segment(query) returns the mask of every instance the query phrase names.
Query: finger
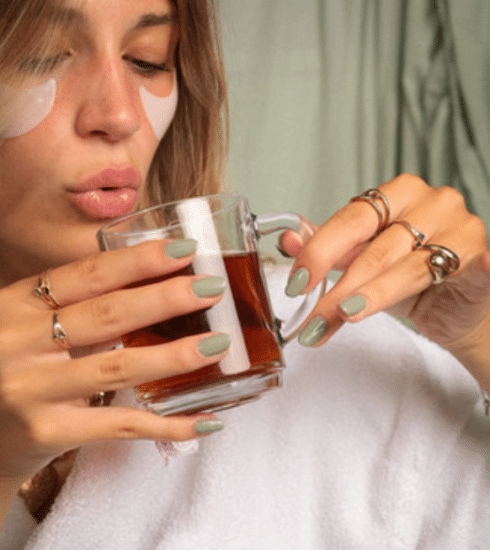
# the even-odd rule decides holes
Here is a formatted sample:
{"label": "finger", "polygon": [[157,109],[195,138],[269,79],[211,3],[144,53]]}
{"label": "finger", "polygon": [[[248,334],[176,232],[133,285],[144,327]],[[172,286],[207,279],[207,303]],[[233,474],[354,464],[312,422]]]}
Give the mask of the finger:
{"label": "finger", "polygon": [[[71,347],[79,347],[107,342],[132,331],[199,310],[211,307],[219,301],[225,289],[225,281],[219,277],[189,277],[181,276],[171,278],[164,281],[139,287],[121,290],[66,307],[57,313],[61,326],[68,336]],[[45,342],[50,342],[50,350],[55,346],[50,332],[52,327],[45,327]],[[206,297],[206,292],[211,295]]]}
{"label": "finger", "polygon": [[189,373],[197,369],[216,363],[224,358],[230,345],[229,335],[220,333],[207,333],[180,339],[161,345],[133,348],[123,348],[65,362],[57,362],[38,366],[27,373],[23,373],[22,380],[15,383],[16,392],[21,396],[29,395],[30,400],[40,402],[51,402],[72,401],[80,398],[85,399],[100,392],[116,391],[137,386],[141,384],[178,375]]}
{"label": "finger", "polygon": [[56,417],[47,422],[45,418],[40,418],[31,422],[31,431],[33,440],[37,446],[54,449],[65,448],[75,448],[86,444],[109,440],[135,440],[139,439],[158,440],[183,441],[208,435],[224,427],[223,423],[210,414],[201,414],[185,416],[174,416],[162,417],[151,412],[129,407],[112,407],[86,408],[75,409],[71,407],[56,411]]}
{"label": "finger", "polygon": [[[96,254],[55,269],[49,271],[49,285],[52,293],[61,306],[68,305],[95,297],[140,281],[149,280],[167,275],[185,267],[191,262],[196,243],[192,240],[177,241],[163,240],[145,242],[132,247]],[[38,307],[42,304],[45,310],[50,308],[31,291],[37,286],[39,277],[35,277],[28,280],[17,283],[18,289],[22,294],[31,296],[31,302]]]}

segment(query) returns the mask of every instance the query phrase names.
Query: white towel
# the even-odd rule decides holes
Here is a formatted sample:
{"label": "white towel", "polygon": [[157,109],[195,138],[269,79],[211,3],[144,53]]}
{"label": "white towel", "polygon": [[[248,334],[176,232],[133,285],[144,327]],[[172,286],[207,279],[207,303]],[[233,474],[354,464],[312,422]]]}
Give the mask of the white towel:
{"label": "white towel", "polygon": [[[320,350],[307,350],[294,343],[286,347],[285,386],[254,403],[221,413],[227,428],[202,442],[196,454],[172,459],[167,467],[152,442],[98,444],[83,449],[51,514],[34,532],[25,548],[29,550],[226,550],[388,549],[465,550],[485,548],[490,537],[490,485],[488,473],[490,444],[490,421],[483,415],[477,384],[449,354],[405,328],[384,313],[355,326],[347,326]],[[273,281],[272,295],[282,296],[284,281]],[[2,550],[20,550],[3,539]],[[287,303],[279,297],[281,308]]]}

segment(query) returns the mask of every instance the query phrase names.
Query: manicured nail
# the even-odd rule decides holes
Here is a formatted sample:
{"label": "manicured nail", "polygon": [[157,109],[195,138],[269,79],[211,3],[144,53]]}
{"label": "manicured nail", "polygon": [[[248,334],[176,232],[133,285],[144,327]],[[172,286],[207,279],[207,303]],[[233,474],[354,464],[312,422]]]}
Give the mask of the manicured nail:
{"label": "manicured nail", "polygon": [[196,280],[193,284],[193,289],[196,295],[200,297],[211,297],[216,296],[223,293],[226,287],[226,280],[222,277],[216,276],[208,277]]}
{"label": "manicured nail", "polygon": [[181,239],[170,242],[166,245],[165,250],[166,254],[171,258],[178,259],[183,257],[188,256],[196,252],[197,246],[197,241],[193,239]]}
{"label": "manicured nail", "polygon": [[318,343],[325,335],[328,330],[328,326],[325,320],[321,317],[317,316],[317,317],[312,318],[300,334],[298,340],[300,344],[306,347],[311,347]]}
{"label": "manicured nail", "polygon": [[228,349],[231,343],[230,336],[225,333],[215,335],[211,336],[202,340],[198,344],[198,349],[201,354],[207,357],[210,357],[221,353]]}
{"label": "manicured nail", "polygon": [[299,268],[290,279],[285,290],[286,295],[291,298],[293,298],[297,296],[303,292],[308,284],[309,280],[309,271],[305,268]]}
{"label": "manicured nail", "polygon": [[345,314],[349,316],[353,316],[358,314],[366,308],[367,304],[365,298],[360,295],[355,295],[341,302],[340,307]]}
{"label": "manicured nail", "polygon": [[197,434],[208,434],[216,432],[221,430],[224,428],[224,424],[221,420],[215,419],[209,420],[203,420],[199,421],[194,424],[194,429]]}

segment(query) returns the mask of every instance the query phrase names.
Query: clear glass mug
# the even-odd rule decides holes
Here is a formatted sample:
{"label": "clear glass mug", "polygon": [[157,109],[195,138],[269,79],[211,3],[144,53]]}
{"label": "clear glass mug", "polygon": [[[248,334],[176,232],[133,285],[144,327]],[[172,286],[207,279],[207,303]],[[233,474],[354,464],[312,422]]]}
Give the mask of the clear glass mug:
{"label": "clear glass mug", "polygon": [[281,347],[295,337],[301,324],[325,291],[325,281],[307,296],[297,311],[286,321],[276,320],[272,311],[257,245],[261,236],[290,229],[298,232],[306,241],[313,233],[313,229],[302,217],[291,213],[281,213],[255,216],[251,213],[247,200],[240,195],[218,194],[164,204],[116,219],[100,229],[97,236],[101,250],[117,249],[135,245],[146,240],[194,238],[198,244],[194,261],[183,273],[225,277],[227,288],[220,302],[212,308],[175,318],[123,336],[124,346],[140,346],[164,343],[184,336],[212,331],[228,333],[232,340],[227,356],[223,361],[187,374],[163,379],[137,386],[137,399],[144,407],[160,415],[222,410],[255,399],[263,393],[281,385],[284,362]]}

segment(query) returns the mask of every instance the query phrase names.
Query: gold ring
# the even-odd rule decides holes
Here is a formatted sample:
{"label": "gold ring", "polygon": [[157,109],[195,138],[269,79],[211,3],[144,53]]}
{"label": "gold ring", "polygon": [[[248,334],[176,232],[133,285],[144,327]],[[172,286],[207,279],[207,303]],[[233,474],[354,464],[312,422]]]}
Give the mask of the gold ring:
{"label": "gold ring", "polygon": [[[364,192],[360,195],[352,198],[350,202],[363,201],[368,203],[375,209],[379,219],[378,227],[372,238],[374,238],[387,228],[390,223],[389,218],[390,220],[391,211],[388,200],[384,194],[378,189],[373,188]],[[376,199],[380,199],[383,206],[383,209],[376,203]]]}
{"label": "gold ring", "polygon": [[50,288],[49,275],[49,270],[42,273],[39,277],[38,286],[34,288],[34,292],[36,296],[40,297],[47,305],[54,309],[59,309],[61,306],[53,294]]}
{"label": "gold ring", "polygon": [[59,321],[58,314],[53,312],[52,321],[52,335],[53,339],[57,344],[60,347],[65,350],[69,349],[71,346],[66,331],[62,327]]}
{"label": "gold ring", "polygon": [[427,264],[434,279],[433,284],[439,284],[443,282],[448,275],[456,271],[460,265],[460,259],[454,252],[445,246],[432,244],[427,244],[422,247],[432,252],[427,261]]}
{"label": "gold ring", "polygon": [[420,247],[423,243],[425,239],[425,235],[416,229],[410,224],[406,221],[401,219],[397,219],[390,223],[390,227],[395,224],[399,224],[406,228],[414,236],[415,240],[414,244],[412,245],[412,249],[415,250]]}

